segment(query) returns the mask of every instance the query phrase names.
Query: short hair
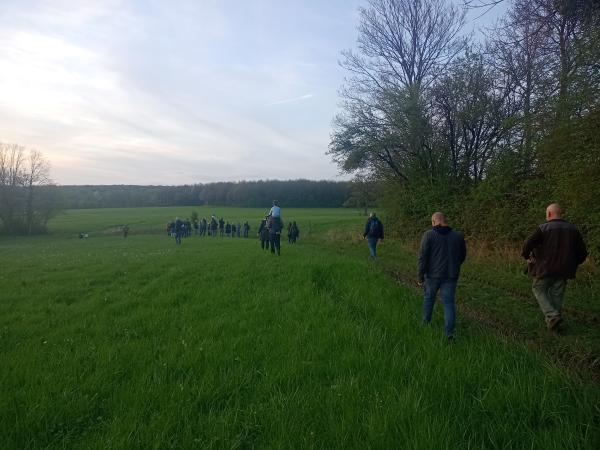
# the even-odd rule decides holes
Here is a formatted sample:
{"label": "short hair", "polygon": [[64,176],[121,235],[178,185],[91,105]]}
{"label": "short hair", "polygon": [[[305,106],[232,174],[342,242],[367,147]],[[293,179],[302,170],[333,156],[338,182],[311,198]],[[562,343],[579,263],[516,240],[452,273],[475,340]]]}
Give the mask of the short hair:
{"label": "short hair", "polygon": [[279,206],[278,203],[278,201],[277,200],[273,200],[273,206]]}
{"label": "short hair", "polygon": [[371,212],[370,215],[370,217],[376,217],[376,213],[375,212]]}
{"label": "short hair", "polygon": [[443,212],[439,212],[439,211],[433,213],[431,219],[436,221],[440,223],[446,223],[446,218]]}

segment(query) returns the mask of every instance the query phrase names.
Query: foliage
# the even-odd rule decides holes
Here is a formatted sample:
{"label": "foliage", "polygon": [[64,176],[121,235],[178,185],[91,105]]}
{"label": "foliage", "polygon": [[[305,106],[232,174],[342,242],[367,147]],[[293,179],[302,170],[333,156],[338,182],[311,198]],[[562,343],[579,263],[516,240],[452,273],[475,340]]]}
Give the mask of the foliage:
{"label": "foliage", "polygon": [[[561,201],[569,218],[582,229],[594,255],[599,255],[599,237],[592,224],[599,218],[594,195],[598,185],[598,100],[600,96],[600,3],[591,1],[515,0],[483,44],[469,46],[460,37],[464,23],[462,15],[450,13],[452,5],[447,1],[372,0],[367,8],[361,9],[357,52],[343,52],[345,67],[350,75],[341,91],[343,111],[335,117],[329,152],[343,171],[367,173],[385,186],[385,204],[403,236],[417,236],[434,210],[445,211],[452,223],[473,237],[492,242],[522,240],[543,218],[544,209],[550,202]],[[416,78],[411,55],[429,55],[431,70]],[[434,31],[424,23],[439,17],[439,10],[447,10],[446,26]],[[414,9],[420,9],[425,18],[421,21],[413,17]],[[406,37],[417,29],[420,37],[409,42]],[[441,43],[436,37],[451,30],[450,37]],[[438,42],[437,51],[430,52],[432,42]],[[497,2],[480,2],[492,6]]]}
{"label": "foliage", "polygon": [[299,180],[284,181],[274,180],[231,182],[224,182],[178,186],[140,186],[122,185],[100,186],[60,186],[59,188],[64,197],[68,208],[87,208],[155,206],[213,205],[247,207],[264,207],[272,204],[272,200],[278,200],[285,207],[337,207],[342,205],[349,195],[349,184],[345,182]]}
{"label": "foliage", "polygon": [[377,200],[380,195],[380,190],[377,182],[366,175],[359,174],[355,176],[350,185],[350,195],[343,205],[346,207],[353,207],[362,210],[363,214],[366,215],[371,207],[377,206]]}
{"label": "foliage", "polygon": [[566,213],[569,218],[578,224],[586,235],[589,246],[594,254],[600,255],[600,231],[598,225],[600,218],[600,202],[598,197],[600,182],[600,134],[598,128],[600,121],[600,108],[582,118],[569,121],[558,128],[544,141],[539,150],[540,170],[550,188],[550,198],[567,206]]}

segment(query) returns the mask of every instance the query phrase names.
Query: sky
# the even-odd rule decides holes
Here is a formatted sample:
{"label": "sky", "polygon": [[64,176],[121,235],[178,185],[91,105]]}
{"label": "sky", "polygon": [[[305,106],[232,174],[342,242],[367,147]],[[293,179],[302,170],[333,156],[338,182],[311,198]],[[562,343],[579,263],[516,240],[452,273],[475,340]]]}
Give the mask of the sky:
{"label": "sky", "polygon": [[[346,74],[339,65],[340,51],[355,47],[359,6],[366,6],[365,0],[0,0],[0,142],[15,143],[41,151],[50,162],[52,179],[59,184],[155,184],[168,185],[266,179],[345,179],[327,153],[332,121],[338,109],[338,93]],[[494,11],[475,21],[478,14],[470,13],[468,27],[478,28],[493,20],[498,13]]]}

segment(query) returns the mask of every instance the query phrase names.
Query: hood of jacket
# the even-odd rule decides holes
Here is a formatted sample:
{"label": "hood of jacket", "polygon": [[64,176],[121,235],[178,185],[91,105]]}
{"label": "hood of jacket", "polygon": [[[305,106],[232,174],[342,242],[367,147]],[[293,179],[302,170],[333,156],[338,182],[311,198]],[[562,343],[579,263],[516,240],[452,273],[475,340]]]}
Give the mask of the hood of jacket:
{"label": "hood of jacket", "polygon": [[438,233],[445,236],[445,235],[449,234],[452,230],[452,228],[448,226],[445,226],[437,225],[433,227],[433,230]]}

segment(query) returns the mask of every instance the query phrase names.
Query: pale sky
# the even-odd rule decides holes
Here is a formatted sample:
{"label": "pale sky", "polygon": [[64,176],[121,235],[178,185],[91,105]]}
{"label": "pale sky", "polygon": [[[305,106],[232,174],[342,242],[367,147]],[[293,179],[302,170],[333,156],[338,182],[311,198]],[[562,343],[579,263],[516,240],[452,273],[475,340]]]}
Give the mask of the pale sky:
{"label": "pale sky", "polygon": [[[51,164],[52,179],[59,184],[181,184],[264,179],[340,179],[338,170],[327,155],[332,120],[339,104],[338,93],[345,74],[338,64],[341,50],[355,47],[358,7],[367,3],[361,0],[0,0],[0,142],[19,144],[42,151]],[[493,18],[488,17],[469,24],[478,27]]]}

